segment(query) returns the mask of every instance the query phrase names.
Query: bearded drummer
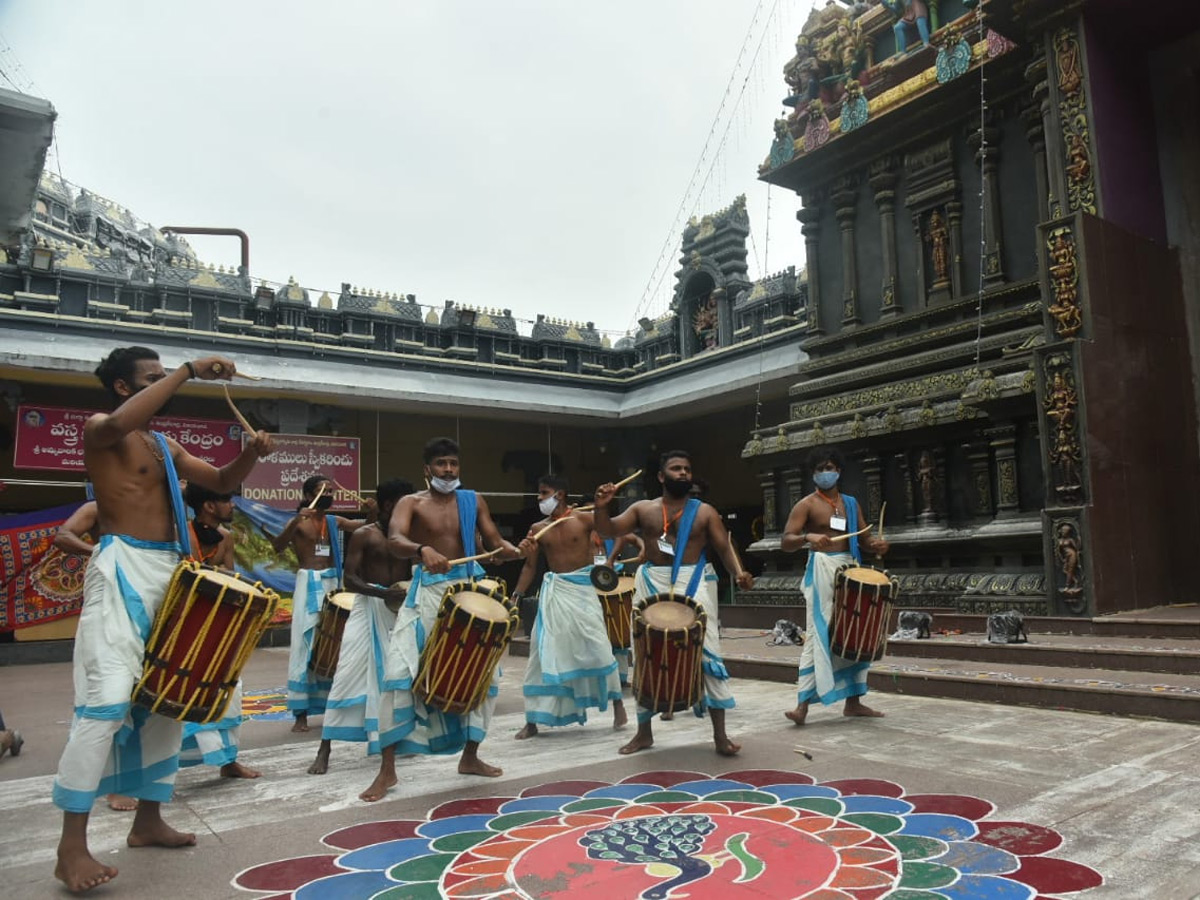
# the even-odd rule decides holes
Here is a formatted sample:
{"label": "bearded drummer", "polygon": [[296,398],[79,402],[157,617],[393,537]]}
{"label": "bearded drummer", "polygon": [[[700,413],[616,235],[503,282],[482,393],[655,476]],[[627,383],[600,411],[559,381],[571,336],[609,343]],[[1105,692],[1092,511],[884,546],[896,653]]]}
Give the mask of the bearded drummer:
{"label": "bearded drummer", "polygon": [[118,793],[140,799],[127,840],[130,847],[194,845],[196,836],[171,829],[161,817],[160,804],[171,799],[179,758],[182,722],[130,706],[130,697],[142,671],[145,642],[188,537],[179,477],[221,493],[232,491],[273,448],[270,435],[257,431],[234,460],[219,470],[186,452],[175,440],[148,430],[149,423],[188,379],[229,380],[237,370],[232,360],[217,355],[190,361],[168,374],[155,351],[140,346],[114,349],[94,372],[114,399],[114,412],[92,416],[84,426],[85,465],[94,486],[101,539],[92,555],[85,578],[84,601],[74,646],[75,715],[54,783],[53,800],[64,812],[55,876],[71,891],[83,892],[113,879],[118,871],[96,860],[88,851],[87,830],[92,803],[99,794]]}
{"label": "bearded drummer", "polygon": [[810,551],[803,584],[806,607],[806,633],[799,663],[797,706],[784,714],[797,725],[803,725],[813,699],[829,706],[844,698],[843,716],[882,717],[883,713],[866,706],[860,698],[868,692],[867,679],[869,661],[854,662],[831,655],[829,630],[834,608],[834,575],[842,565],[861,563],[863,548],[882,557],[890,549],[887,541],[871,535],[846,536],[867,527],[861,507],[854,497],[841,493],[838,484],[845,460],[835,448],[824,447],[813,450],[808,459],[808,466],[816,489],[796,503],[789,515],[781,542],[781,550],[791,553],[807,545]]}
{"label": "bearded drummer", "polygon": [[568,480],[562,475],[546,474],[538,482],[539,511],[546,517],[533,525],[519,548],[527,557],[513,594],[516,599],[533,584],[540,552],[545,554],[548,568],[541,585],[535,629],[532,634],[523,687],[526,724],[514,736],[520,741],[537,735],[539,726],[585,725],[589,707],[603,712],[612,703],[614,731],[627,725],[618,665],[605,623],[604,612],[591,579],[593,565],[607,561],[605,555],[594,552],[592,515],[587,512],[572,513],[567,502]]}
{"label": "bearded drummer", "polygon": [[425,754],[461,752],[458,773],[497,777],[503,770],[482,761],[477,754],[480,743],[485,739],[495,706],[498,689],[493,681],[481,706],[467,714],[448,714],[427,705],[412,690],[427,639],[432,635],[446,589],[453,583],[466,581],[485,574],[478,562],[450,562],[477,555],[476,537],[508,559],[520,558],[520,552],[500,535],[483,496],[460,486],[460,446],[451,438],[433,438],[423,449],[424,473],[430,488],[403,497],[393,511],[388,529],[390,549],[396,556],[417,561],[408,594],[398,613],[387,652],[379,715],[381,765],[376,779],[361,796],[366,801],[380,800],[395,783],[394,754]]}
{"label": "bearded drummer", "polygon": [[[716,752],[731,757],[742,748],[725,733],[726,710],[736,706],[721,654],[718,617],[717,576],[707,557],[710,551],[717,554],[740,588],[749,590],[753,585],[753,577],[743,569],[718,512],[710,505],[688,494],[693,489],[691,456],[684,450],[671,450],[661,456],[658,478],[664,489],[659,499],[638,501],[618,516],[611,516],[608,507],[615,493],[615,484],[600,485],[595,494],[594,528],[604,537],[614,537],[637,529],[642,535],[647,560],[637,571],[634,605],[652,595],[671,591],[689,596],[705,609],[707,621],[703,645],[703,696],[695,712],[710,715]],[[638,732],[619,752],[629,755],[653,746],[651,722],[655,711],[638,706]]]}
{"label": "bearded drummer", "polygon": [[278,535],[268,536],[277,554],[292,546],[298,562],[293,598],[288,667],[287,706],[294,719],[292,732],[309,732],[308,716],[324,714],[331,681],[318,678],[309,666],[314,634],[326,593],[337,590],[342,578],[341,534],[353,532],[365,524],[365,520],[344,518],[327,512],[333,504],[335,485],[330,478],[316,473],[303,483],[302,500],[296,513]]}
{"label": "bearded drummer", "polygon": [[327,773],[333,740],[367,744],[378,743],[379,702],[385,653],[396,618],[396,612],[406,595],[406,588],[400,586],[410,575],[410,561],[395,557],[390,551],[387,538],[387,526],[396,503],[414,490],[407,480],[395,479],[377,485],[375,496],[378,514],[376,519],[353,533],[348,542],[344,572],[344,587],[354,598],[346,619],[322,728],[322,739],[315,759],[306,772],[317,775]]}

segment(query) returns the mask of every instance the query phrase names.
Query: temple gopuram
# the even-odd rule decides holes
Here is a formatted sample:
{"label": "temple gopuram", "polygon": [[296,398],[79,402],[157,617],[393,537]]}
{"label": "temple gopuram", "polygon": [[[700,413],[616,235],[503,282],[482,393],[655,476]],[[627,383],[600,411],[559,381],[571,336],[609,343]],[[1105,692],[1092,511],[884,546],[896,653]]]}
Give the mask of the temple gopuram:
{"label": "temple gopuram", "polygon": [[1191,538],[1199,533],[1195,362],[1200,336],[1200,82],[1197,78],[1200,10],[1183,4],[1141,9],[1097,0],[989,2],[886,0],[814,8],[784,71],[787,117],[779,119],[761,179],[798,194],[808,273],[801,376],[789,389],[788,414],[751,432],[742,454],[760,475],[766,536],[751,548],[769,560],[754,592],[760,603],[794,603],[804,563],[779,553],[779,536],[791,505],[813,489],[803,458],[815,445],[835,445],[849,460],[842,482],[877,526],[886,503],[887,568],[900,579],[902,604],[978,613],[1014,609],[1033,615],[1084,616],[1190,600],[1183,564]]}

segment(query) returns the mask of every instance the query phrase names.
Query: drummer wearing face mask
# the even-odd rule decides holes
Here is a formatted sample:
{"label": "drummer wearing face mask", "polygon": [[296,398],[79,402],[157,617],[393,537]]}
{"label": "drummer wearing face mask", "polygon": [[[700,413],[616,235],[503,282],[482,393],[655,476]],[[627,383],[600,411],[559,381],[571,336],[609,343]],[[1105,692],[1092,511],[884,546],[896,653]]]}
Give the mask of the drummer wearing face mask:
{"label": "drummer wearing face mask", "polygon": [[840,492],[839,483],[844,463],[841,454],[833,448],[821,447],[810,453],[808,464],[815,490],[795,504],[789,515],[781,541],[781,550],[792,553],[807,545],[810,550],[803,586],[806,603],[806,633],[799,664],[797,706],[784,715],[798,726],[805,723],[810,701],[817,700],[827,706],[844,699],[843,715],[848,716],[881,717],[882,713],[867,707],[859,698],[867,693],[867,661],[852,662],[830,653],[829,629],[833,610],[834,576],[841,566],[862,562],[861,549],[882,556],[890,549],[887,541],[869,534],[853,535],[867,527],[863,511],[854,497]]}
{"label": "drummer wearing face mask", "polygon": [[275,552],[280,553],[290,546],[295,552],[299,565],[294,589],[288,674],[288,708],[294,715],[293,732],[309,731],[308,715],[322,715],[331,682],[317,678],[307,667],[319,611],[326,593],[337,590],[341,579],[341,555],[340,532],[352,532],[364,524],[366,520],[353,520],[326,513],[333,504],[335,485],[331,479],[317,473],[303,483],[303,498],[296,513],[277,536],[270,536]]}

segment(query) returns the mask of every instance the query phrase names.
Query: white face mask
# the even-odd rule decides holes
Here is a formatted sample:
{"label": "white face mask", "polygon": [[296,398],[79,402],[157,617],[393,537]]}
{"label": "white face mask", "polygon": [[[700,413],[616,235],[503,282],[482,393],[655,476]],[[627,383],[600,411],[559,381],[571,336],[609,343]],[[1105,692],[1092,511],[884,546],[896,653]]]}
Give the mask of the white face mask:
{"label": "white face mask", "polygon": [[433,476],[430,480],[431,487],[438,492],[445,494],[453,493],[461,484],[460,479],[448,480]]}
{"label": "white face mask", "polygon": [[558,501],[557,496],[553,496],[540,500],[538,504],[540,512],[546,516],[552,515],[556,510],[558,506]]}

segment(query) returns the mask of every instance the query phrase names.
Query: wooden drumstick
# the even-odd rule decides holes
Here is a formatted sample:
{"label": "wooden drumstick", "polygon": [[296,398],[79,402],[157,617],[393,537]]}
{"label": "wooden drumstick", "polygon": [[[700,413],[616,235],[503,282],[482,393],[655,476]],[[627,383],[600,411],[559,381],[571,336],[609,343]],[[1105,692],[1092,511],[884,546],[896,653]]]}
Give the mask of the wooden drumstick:
{"label": "wooden drumstick", "polygon": [[614,485],[614,494],[624,486],[628,484],[638,477],[643,473],[642,469],[636,470],[636,472]]}
{"label": "wooden drumstick", "polygon": [[[249,380],[256,381],[263,380],[261,376],[257,376],[247,373],[240,372],[235,369],[231,377],[237,377]],[[223,364],[217,362],[212,364],[211,371],[216,375],[220,375],[224,370]]]}
{"label": "wooden drumstick", "polygon": [[314,498],[307,507],[309,510],[314,509],[320,499],[325,492],[326,487],[326,483],[322,482],[319,486],[318,490]]}
{"label": "wooden drumstick", "polygon": [[229,388],[227,383],[223,383],[222,386],[228,404],[239,423],[248,434],[253,435],[256,431],[247,419],[243,416],[234,403],[229,392]]}
{"label": "wooden drumstick", "polygon": [[353,500],[361,505],[365,505],[366,501],[364,497],[357,492],[345,487],[338,481],[334,478],[333,482],[337,488],[350,495]]}
{"label": "wooden drumstick", "polygon": [[880,516],[877,534],[881,541],[884,537],[884,517],[886,510],[887,503],[885,500],[881,507]]}
{"label": "wooden drumstick", "polygon": [[798,746],[794,747],[794,752],[803,755],[807,759],[811,761],[813,757],[810,752]]}
{"label": "wooden drumstick", "polygon": [[568,514],[552,522],[532,537],[535,542],[543,535],[552,528],[569,518],[571,513],[593,510],[594,504],[571,508],[568,510]]}
{"label": "wooden drumstick", "polygon": [[469,562],[490,558],[502,552],[504,548],[499,547],[491,551],[484,553],[448,561],[448,565],[452,567]]}
{"label": "wooden drumstick", "polygon": [[865,533],[871,530],[874,526],[869,523],[866,527],[858,531],[851,533],[837,535],[829,537],[831,541],[838,541],[848,539]]}

